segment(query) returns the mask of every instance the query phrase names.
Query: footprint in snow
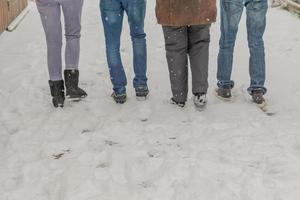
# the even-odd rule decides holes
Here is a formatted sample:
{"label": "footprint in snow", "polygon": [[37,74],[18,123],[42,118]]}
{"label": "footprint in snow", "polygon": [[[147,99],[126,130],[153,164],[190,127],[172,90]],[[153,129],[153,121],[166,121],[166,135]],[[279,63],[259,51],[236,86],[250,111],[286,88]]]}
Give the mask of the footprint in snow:
{"label": "footprint in snow", "polygon": [[105,74],[102,72],[97,72],[96,74],[99,76],[103,76]]}
{"label": "footprint in snow", "polygon": [[57,159],[55,160],[62,158],[66,153],[70,153],[72,151],[69,149],[65,150],[63,150],[63,152],[56,154],[51,155],[55,158],[53,159]]}
{"label": "footprint in snow", "polygon": [[161,154],[159,152],[155,151],[150,151],[147,153],[150,158],[157,158],[161,157]]}
{"label": "footprint in snow", "polygon": [[81,132],[81,134],[91,133],[92,131],[88,129],[83,129]]}
{"label": "footprint in snow", "polygon": [[152,186],[152,182],[148,181],[144,181],[138,184],[140,185],[140,186],[146,189],[146,188],[150,188]]}
{"label": "footprint in snow", "polygon": [[111,146],[119,144],[118,143],[113,141],[107,140],[106,139],[105,144]]}
{"label": "footprint in snow", "polygon": [[100,164],[95,167],[97,168],[107,168],[108,167],[108,163],[100,163]]}

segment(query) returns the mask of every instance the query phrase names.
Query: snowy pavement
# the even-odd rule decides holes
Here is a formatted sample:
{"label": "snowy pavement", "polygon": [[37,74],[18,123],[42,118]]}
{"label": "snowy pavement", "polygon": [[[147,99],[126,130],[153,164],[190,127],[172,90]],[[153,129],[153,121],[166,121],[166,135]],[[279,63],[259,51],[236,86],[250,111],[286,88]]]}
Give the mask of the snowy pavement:
{"label": "snowy pavement", "polygon": [[[149,60],[149,74],[151,94],[148,102],[139,102],[135,100],[131,82],[128,86],[129,101],[124,105],[116,105],[110,97],[111,85],[106,64],[103,31],[101,27],[97,1],[87,0],[84,8],[81,65],[81,83],[89,95],[86,100],[78,103],[67,102],[64,109],[53,109],[47,83],[48,76],[45,57],[46,53],[44,37],[38,13],[32,3],[31,12],[15,32],[1,34],[0,40],[0,200],[174,200],[299,200],[300,192],[300,53],[300,19],[285,11],[278,9],[270,9],[268,16],[268,27],[265,35],[268,71],[267,85],[269,92],[267,97],[270,105],[276,112],[276,116],[267,116],[247,101],[242,90],[249,84],[248,69],[248,53],[244,18],[238,37],[233,77],[237,85],[234,91],[235,101],[231,103],[224,103],[214,97],[216,66],[216,57],[218,49],[219,21],[212,26],[212,36],[210,66],[210,90],[207,111],[197,112],[190,101],[185,109],[176,108],[168,102],[171,95],[161,27],[156,24],[154,12],[155,0],[148,1],[147,25]],[[123,33],[122,57],[130,81],[133,76],[131,47],[127,25]]]}

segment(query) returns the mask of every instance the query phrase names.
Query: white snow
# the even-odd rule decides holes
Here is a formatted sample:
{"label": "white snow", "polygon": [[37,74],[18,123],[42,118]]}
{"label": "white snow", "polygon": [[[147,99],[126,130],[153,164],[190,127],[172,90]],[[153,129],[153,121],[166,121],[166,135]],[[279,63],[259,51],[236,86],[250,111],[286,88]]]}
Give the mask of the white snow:
{"label": "white snow", "polygon": [[150,99],[146,102],[136,101],[131,82],[133,75],[131,45],[126,21],[123,33],[122,56],[129,80],[128,91],[129,101],[124,105],[116,105],[110,97],[111,85],[106,64],[104,40],[97,1],[85,1],[83,20],[81,64],[81,84],[87,91],[89,95],[86,100],[78,103],[67,102],[64,109],[56,109],[52,107],[47,80],[46,53],[44,37],[38,13],[32,3],[30,13],[18,28],[12,33],[3,33],[0,38],[0,200],[177,200],[299,200],[300,194],[300,58],[300,19],[287,12],[279,9],[270,9],[268,15],[268,28],[265,36],[268,68],[267,81],[269,105],[278,112],[274,117],[267,116],[258,109],[246,101],[240,88],[245,88],[249,84],[248,65],[248,52],[246,40],[245,15],[238,37],[233,77],[237,84],[234,91],[235,101],[231,103],[225,103],[215,98],[213,91],[216,83],[215,79],[219,32],[219,21],[212,26],[212,34],[210,68],[210,89],[207,109],[201,113],[195,110],[190,99],[185,109],[179,109],[168,103],[171,95],[161,27],[156,22],[154,13],[155,1],[148,1],[146,28],[148,36]]}

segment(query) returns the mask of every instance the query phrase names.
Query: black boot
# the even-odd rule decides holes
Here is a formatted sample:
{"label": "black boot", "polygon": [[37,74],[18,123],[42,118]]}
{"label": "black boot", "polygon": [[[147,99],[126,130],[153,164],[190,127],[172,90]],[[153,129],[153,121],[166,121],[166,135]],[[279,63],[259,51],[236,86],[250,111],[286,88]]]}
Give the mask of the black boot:
{"label": "black boot", "polygon": [[149,93],[149,90],[147,86],[138,86],[140,87],[136,87],[135,89],[137,100],[142,100],[140,101],[145,100],[146,100],[147,97]]}
{"label": "black boot", "polygon": [[54,107],[63,107],[64,105],[65,96],[64,89],[64,81],[62,80],[57,81],[53,81],[49,80],[49,84],[52,98],[52,100]]}
{"label": "black boot", "polygon": [[178,106],[182,108],[185,107],[186,102],[185,104],[185,102],[180,102],[176,101],[173,97],[170,99],[171,104],[177,105]]}
{"label": "black boot", "polygon": [[76,99],[78,100],[86,97],[87,95],[87,93],[82,89],[78,87],[79,79],[79,71],[74,69],[72,70],[65,70],[64,73],[66,89],[66,96],[71,99]]}
{"label": "black boot", "polygon": [[117,94],[114,92],[113,91],[112,95],[111,95],[117,104],[123,104],[127,101],[127,97],[126,92],[122,94]]}

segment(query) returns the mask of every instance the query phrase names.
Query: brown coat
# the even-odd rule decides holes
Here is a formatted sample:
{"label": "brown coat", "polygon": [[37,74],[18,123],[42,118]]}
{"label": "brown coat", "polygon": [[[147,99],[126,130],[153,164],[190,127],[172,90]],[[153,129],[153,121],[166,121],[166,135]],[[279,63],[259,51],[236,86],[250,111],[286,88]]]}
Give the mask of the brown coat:
{"label": "brown coat", "polygon": [[190,25],[209,24],[216,21],[216,15],[217,11],[216,4],[216,0],[156,0],[156,14],[158,23],[167,26],[183,26]]}

